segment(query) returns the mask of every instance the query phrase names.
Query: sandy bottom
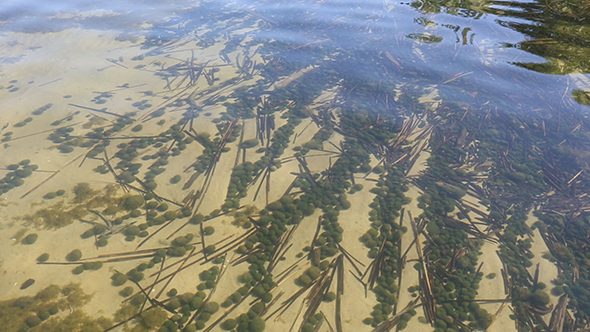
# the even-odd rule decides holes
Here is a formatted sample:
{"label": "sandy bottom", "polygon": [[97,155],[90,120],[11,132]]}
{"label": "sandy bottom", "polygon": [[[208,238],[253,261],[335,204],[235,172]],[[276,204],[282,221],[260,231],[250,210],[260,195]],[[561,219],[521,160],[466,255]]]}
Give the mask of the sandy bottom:
{"label": "sandy bottom", "polygon": [[[533,241],[531,251],[535,256],[531,260],[533,266],[529,268],[529,273],[534,274],[537,264],[539,264],[539,282],[543,283],[547,286],[546,290],[551,300],[550,304],[557,305],[559,297],[553,296],[550,291],[553,286],[552,281],[558,278],[558,269],[557,265],[542,257],[546,253],[550,253],[538,229],[534,229],[532,239]],[[531,227],[538,219],[531,212],[528,216],[527,224]],[[543,316],[547,323],[549,323],[550,315]]]}

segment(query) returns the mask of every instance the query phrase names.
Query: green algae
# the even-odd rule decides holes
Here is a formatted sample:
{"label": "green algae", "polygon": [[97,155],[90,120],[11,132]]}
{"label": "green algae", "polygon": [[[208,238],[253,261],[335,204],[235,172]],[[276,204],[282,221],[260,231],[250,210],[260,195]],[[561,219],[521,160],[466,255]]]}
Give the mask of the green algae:
{"label": "green algae", "polygon": [[72,308],[79,308],[86,304],[91,299],[90,295],[85,294],[79,284],[70,284],[62,287],[55,285],[51,285],[38,292],[35,296],[26,296],[14,299],[0,301],[0,324],[2,324],[2,330],[8,332],[17,332],[25,329],[33,332],[50,331],[102,331],[106,328],[111,325],[111,321],[103,317],[99,318],[92,318],[79,309],[74,309],[71,314],[62,316],[48,316],[52,313],[56,313],[60,310],[69,312]]}
{"label": "green algae", "polygon": [[[104,213],[108,215],[115,215],[122,210],[134,210],[144,205],[144,198],[140,195],[132,195],[116,196],[117,192],[116,186],[112,185],[105,186],[102,190],[92,189],[88,183],[79,183],[73,188],[74,198],[70,203],[62,200],[54,204],[44,208],[39,209],[32,214],[23,216],[22,219],[26,221],[30,224],[40,229],[57,229],[69,225],[75,221],[85,217],[91,209],[104,208]],[[51,198],[60,196],[53,192]]]}

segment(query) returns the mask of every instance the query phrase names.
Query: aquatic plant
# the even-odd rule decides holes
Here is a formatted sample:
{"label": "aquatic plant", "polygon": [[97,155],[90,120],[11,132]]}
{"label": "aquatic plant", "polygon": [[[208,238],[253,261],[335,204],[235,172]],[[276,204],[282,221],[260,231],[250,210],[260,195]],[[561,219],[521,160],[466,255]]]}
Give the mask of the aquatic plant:
{"label": "aquatic plant", "polygon": [[38,317],[43,321],[47,320],[50,316],[49,312],[45,311],[42,311],[38,313]]}
{"label": "aquatic plant", "polygon": [[109,243],[107,238],[105,237],[100,237],[95,243],[96,246],[99,247],[107,247],[105,246]]}
{"label": "aquatic plant", "polygon": [[35,283],[35,280],[31,278],[29,279],[28,279],[24,282],[23,283],[20,288],[21,290],[25,289],[29,287]]}
{"label": "aquatic plant", "polygon": [[84,272],[85,270],[83,266],[81,265],[76,267],[72,270],[72,274],[77,275],[78,275]]}
{"label": "aquatic plant", "polygon": [[211,314],[212,314],[216,313],[219,309],[219,304],[218,304],[215,302],[207,302],[206,304],[202,306],[201,310],[204,312]]}
{"label": "aquatic plant", "polygon": [[38,257],[37,256],[37,261],[40,262],[44,262],[48,260],[49,258],[49,254],[47,253],[43,253],[43,254]]}
{"label": "aquatic plant", "polygon": [[82,253],[79,249],[75,249],[66,255],[66,260],[71,262],[78,261],[82,258]]}
{"label": "aquatic plant", "polygon": [[145,209],[155,209],[158,205],[159,204],[155,201],[148,201],[145,205]]}
{"label": "aquatic plant", "polygon": [[168,205],[165,203],[161,203],[156,207],[157,211],[162,212],[164,212],[168,210]]}
{"label": "aquatic plant", "polygon": [[164,218],[169,221],[172,220],[176,219],[177,215],[176,211],[168,211],[163,214]]}
{"label": "aquatic plant", "polygon": [[36,233],[33,233],[29,234],[21,240],[21,243],[25,245],[30,245],[35,243],[38,238],[38,236]]}
{"label": "aquatic plant", "polygon": [[80,203],[86,201],[98,193],[96,191],[92,189],[88,183],[79,183],[73,187],[73,192],[75,196],[74,198],[74,202]]}
{"label": "aquatic plant", "polygon": [[255,147],[259,144],[258,139],[248,139],[250,140],[246,140],[239,144],[239,147],[243,149],[249,149]]}
{"label": "aquatic plant", "polygon": [[19,178],[24,178],[29,177],[32,173],[32,169],[28,168],[22,168],[24,169],[19,169],[15,170],[14,175]]}
{"label": "aquatic plant", "polygon": [[176,184],[181,181],[181,177],[180,175],[176,175],[170,179],[170,183],[172,184]]}
{"label": "aquatic plant", "polygon": [[125,275],[121,273],[116,273],[111,276],[112,284],[114,286],[120,286],[124,284],[128,281],[128,277]]}
{"label": "aquatic plant", "polygon": [[37,316],[31,316],[26,318],[25,322],[27,325],[27,326],[31,327],[31,328],[36,326],[40,324],[41,324],[42,320]]}
{"label": "aquatic plant", "polygon": [[60,145],[56,148],[62,153],[65,154],[73,152],[74,148],[72,146],[65,143]]}
{"label": "aquatic plant", "polygon": [[221,324],[221,328],[226,331],[230,331],[234,329],[237,325],[237,321],[234,319],[227,319]]}
{"label": "aquatic plant", "polygon": [[140,326],[146,329],[153,329],[160,328],[168,318],[167,312],[162,309],[158,307],[154,307],[144,311],[136,320]]}
{"label": "aquatic plant", "polygon": [[42,114],[53,106],[53,104],[51,103],[49,103],[45,105],[36,109],[36,110],[32,112],[32,114],[37,116]]}
{"label": "aquatic plant", "polygon": [[208,255],[214,253],[216,249],[216,246],[214,245],[209,245],[204,249],[204,253]]}
{"label": "aquatic plant", "polygon": [[333,292],[329,292],[324,295],[323,301],[327,302],[331,302],[335,300],[336,296],[337,295]]}
{"label": "aquatic plant", "polygon": [[207,235],[211,235],[214,234],[215,230],[214,227],[210,226],[206,226],[203,230],[203,234],[209,236]]}
{"label": "aquatic plant", "polygon": [[136,225],[131,225],[126,228],[125,229],[124,234],[128,236],[136,236],[141,232],[140,228]]}
{"label": "aquatic plant", "polygon": [[144,278],[144,274],[136,269],[131,269],[131,270],[127,272],[126,276],[131,280],[135,282],[139,282],[140,281]]}
{"label": "aquatic plant", "polygon": [[129,286],[127,286],[118,293],[123,297],[128,297],[133,294],[133,288]]}

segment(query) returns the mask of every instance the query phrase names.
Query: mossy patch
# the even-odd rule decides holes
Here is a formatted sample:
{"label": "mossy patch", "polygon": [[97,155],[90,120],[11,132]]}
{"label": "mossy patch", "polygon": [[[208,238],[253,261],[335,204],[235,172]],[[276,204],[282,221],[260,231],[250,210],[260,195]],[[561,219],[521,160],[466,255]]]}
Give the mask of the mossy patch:
{"label": "mossy patch", "polygon": [[34,297],[26,296],[8,300],[0,301],[0,323],[2,327],[2,331],[13,332],[28,330],[33,332],[48,331],[103,331],[111,325],[111,321],[103,317],[96,319],[89,316],[80,309],[75,309],[72,314],[62,317],[56,316],[52,316],[60,310],[65,310],[70,311],[70,308],[80,308],[90,300],[91,296],[84,293],[79,284],[70,284],[63,287],[55,285],[51,285],[40,291]]}
{"label": "mossy patch", "polygon": [[71,204],[61,201],[47,207],[38,210],[34,213],[23,216],[22,218],[39,229],[57,229],[68,225],[79,219],[85,217],[90,209],[104,208],[106,214],[116,214],[121,209],[132,210],[143,205],[144,201],[143,197],[139,195],[128,195],[120,197],[115,197],[118,190],[116,185],[107,185],[101,190],[92,189],[88,183],[79,183],[72,189],[75,196]]}
{"label": "mossy patch", "polygon": [[120,307],[117,311],[114,316],[116,322],[120,322],[130,318],[138,313],[142,304],[146,297],[142,294],[138,294],[130,298],[130,300],[122,303]]}
{"label": "mossy patch", "polygon": [[83,206],[75,206],[69,209],[63,202],[59,202],[49,207],[40,209],[31,215],[25,215],[23,219],[41,229],[57,229],[69,225],[75,220],[84,217],[88,212]]}

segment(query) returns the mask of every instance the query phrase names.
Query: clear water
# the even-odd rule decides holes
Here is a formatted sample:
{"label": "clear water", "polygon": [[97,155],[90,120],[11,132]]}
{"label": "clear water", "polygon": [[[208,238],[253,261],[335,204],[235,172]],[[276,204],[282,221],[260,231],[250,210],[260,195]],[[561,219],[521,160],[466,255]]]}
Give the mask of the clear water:
{"label": "clear water", "polygon": [[[584,243],[590,206],[585,197],[587,182],[588,112],[590,108],[589,5],[583,2],[493,1],[79,1],[4,0],[0,5],[0,145],[2,268],[0,320],[9,332],[25,329],[87,331],[132,328],[136,331],[186,329],[231,330],[231,319],[237,319],[238,331],[314,330],[366,331],[399,325],[413,331],[465,330],[490,326],[491,331],[544,328],[564,291],[570,297],[571,327],[585,327],[590,313],[584,288],[590,277]],[[285,301],[313,278],[326,282],[328,273],[313,276],[308,267],[335,273],[335,281],[320,292],[336,292],[342,278],[348,292],[332,301],[285,306]],[[248,268],[235,262],[251,253],[251,246],[264,248],[257,257],[276,283],[249,281],[256,294],[242,302],[227,299],[242,285],[238,281]],[[170,248],[163,266],[181,267],[194,258],[206,262],[180,271],[163,288],[153,286],[161,259],[152,260],[156,248]],[[94,294],[86,300],[69,298],[67,291],[17,306],[13,299],[32,296],[52,284],[64,288],[70,281],[82,285],[74,293]],[[176,218],[142,204],[127,210],[123,196],[151,193],[179,214]],[[371,282],[371,267],[383,239],[393,243],[401,237],[400,245],[385,255],[393,267]],[[179,307],[172,301],[191,307],[191,301],[174,297],[172,287],[181,293],[203,291],[205,302],[226,303],[220,310]],[[273,245],[243,239],[233,248],[219,249],[248,230],[259,232],[266,227],[276,232]],[[125,291],[109,278],[120,271],[133,280],[140,263],[153,264]],[[509,297],[517,313],[515,318],[499,303],[481,301],[482,312],[468,302]],[[140,288],[161,293],[145,306],[140,294],[130,301],[122,300]],[[106,265],[99,270],[72,261],[71,251],[79,248],[87,261]],[[285,210],[294,197],[300,212],[310,203],[317,207],[311,216]],[[121,257],[138,249],[149,251],[146,257],[108,261],[106,254]],[[173,238],[196,233],[193,247],[182,248]],[[339,220],[339,227],[326,225],[314,235],[318,217]],[[258,295],[267,309],[242,318],[255,302]],[[406,213],[405,227],[394,223],[409,210],[418,223],[414,232]],[[188,221],[202,214],[216,233]],[[207,261],[197,248],[214,256],[226,249],[225,260]],[[358,272],[345,249],[363,263],[367,273]],[[413,249],[416,230],[419,234],[425,260]],[[223,271],[223,278],[201,273],[215,266]],[[284,195],[284,210],[266,206]],[[393,201],[375,210],[374,196]],[[134,319],[144,305],[151,320]],[[459,242],[440,240],[447,229]],[[398,307],[381,293],[386,284]],[[284,260],[272,260],[274,249],[283,250]],[[80,183],[88,183],[95,191],[85,196]],[[254,174],[244,175],[244,162],[253,164]],[[546,313],[531,320],[530,307]],[[299,224],[290,239],[278,237]],[[340,274],[340,265],[362,282]],[[398,256],[408,248],[405,269]],[[247,180],[237,185],[236,167]],[[421,281],[430,276],[434,293]],[[429,312],[432,297],[440,314]],[[421,284],[421,296],[407,288]],[[544,271],[536,278],[533,263]],[[531,225],[541,219],[541,233]],[[468,285],[459,285],[462,279],[477,280]],[[443,307],[458,297],[455,308]],[[28,245],[27,234],[39,236]],[[465,225],[451,227],[450,218]],[[445,275],[433,266],[445,266]],[[210,321],[201,314],[211,310]],[[55,306],[60,315],[48,314]],[[562,224],[575,223],[569,231]]]}

